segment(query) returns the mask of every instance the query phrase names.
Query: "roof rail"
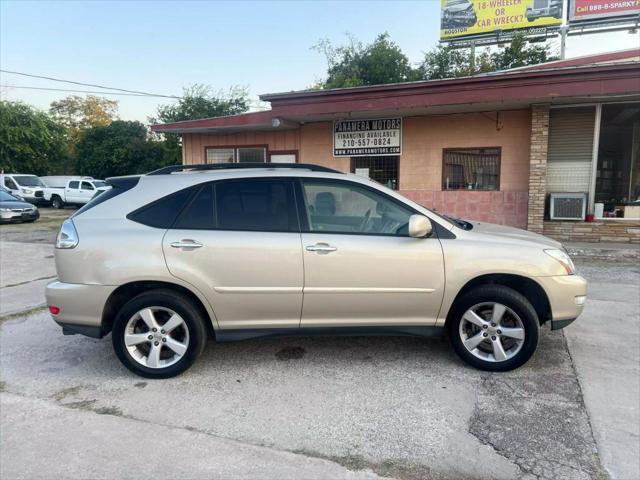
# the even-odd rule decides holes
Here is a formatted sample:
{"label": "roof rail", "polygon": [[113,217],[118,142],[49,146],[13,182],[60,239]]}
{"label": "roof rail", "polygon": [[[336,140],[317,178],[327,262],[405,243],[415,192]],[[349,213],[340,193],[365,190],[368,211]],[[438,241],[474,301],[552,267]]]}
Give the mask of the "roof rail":
{"label": "roof rail", "polygon": [[179,165],[173,165],[161,168],[148,173],[147,175],[164,175],[182,171],[186,172],[191,171],[222,170],[245,169],[254,169],[258,168],[267,169],[299,169],[319,172],[336,173],[344,173],[327,167],[312,164],[294,163],[276,163],[254,162],[247,162],[245,163],[231,163],[209,164]]}

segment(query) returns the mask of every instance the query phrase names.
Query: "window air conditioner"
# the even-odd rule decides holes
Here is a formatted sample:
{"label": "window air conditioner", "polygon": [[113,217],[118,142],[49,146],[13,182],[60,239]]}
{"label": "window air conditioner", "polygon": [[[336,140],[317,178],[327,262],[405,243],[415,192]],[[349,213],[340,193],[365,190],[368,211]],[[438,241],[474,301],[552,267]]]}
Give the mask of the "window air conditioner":
{"label": "window air conditioner", "polygon": [[587,193],[550,193],[550,218],[553,220],[584,220],[585,218],[587,202]]}

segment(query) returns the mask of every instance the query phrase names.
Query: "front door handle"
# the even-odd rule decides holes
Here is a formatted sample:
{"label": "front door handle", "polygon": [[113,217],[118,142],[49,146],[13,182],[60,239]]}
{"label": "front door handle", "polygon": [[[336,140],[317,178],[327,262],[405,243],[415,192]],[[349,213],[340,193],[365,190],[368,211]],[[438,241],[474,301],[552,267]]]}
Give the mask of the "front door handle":
{"label": "front door handle", "polygon": [[337,247],[332,246],[326,243],[318,243],[314,245],[309,245],[305,247],[306,250],[312,252],[324,253],[328,253],[333,252],[337,250]]}
{"label": "front door handle", "polygon": [[172,242],[170,245],[171,247],[176,248],[193,249],[200,248],[204,245],[203,244],[194,240],[188,239],[183,239],[180,241]]}

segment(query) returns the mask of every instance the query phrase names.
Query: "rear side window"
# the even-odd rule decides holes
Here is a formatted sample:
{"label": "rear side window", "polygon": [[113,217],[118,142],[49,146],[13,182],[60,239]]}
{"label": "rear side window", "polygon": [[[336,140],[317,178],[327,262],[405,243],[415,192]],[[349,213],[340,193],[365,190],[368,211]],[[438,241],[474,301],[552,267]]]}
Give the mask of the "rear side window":
{"label": "rear side window", "polygon": [[79,187],[79,182],[77,181],[71,181],[69,184],[69,188],[74,189],[78,189]]}
{"label": "rear side window", "polygon": [[132,212],[127,217],[128,219],[148,226],[159,228],[170,228],[174,223],[177,217],[181,212],[195,191],[199,189],[199,186],[185,189],[162,198]]}
{"label": "rear side window", "polygon": [[253,179],[226,181],[217,183],[215,187],[215,200],[217,223],[217,228],[223,230],[264,231],[275,231],[279,232],[294,231],[299,231],[298,221],[293,191],[293,184],[289,179]]}
{"label": "rear side window", "polygon": [[173,226],[174,229],[211,229],[215,228],[214,204],[214,189],[213,184],[207,184],[200,189],[180,215]]}

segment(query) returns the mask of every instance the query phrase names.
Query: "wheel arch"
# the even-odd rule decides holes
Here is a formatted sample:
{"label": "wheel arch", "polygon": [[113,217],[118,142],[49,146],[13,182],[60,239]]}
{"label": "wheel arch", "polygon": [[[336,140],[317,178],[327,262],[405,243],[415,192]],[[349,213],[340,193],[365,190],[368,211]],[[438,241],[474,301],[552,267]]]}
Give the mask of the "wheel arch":
{"label": "wheel arch", "polygon": [[124,284],[115,289],[110,295],[105,304],[102,315],[102,326],[103,334],[109,333],[112,329],[115,317],[124,304],[136,296],[146,291],[162,289],[167,290],[172,290],[188,297],[198,309],[205,320],[207,330],[210,335],[215,338],[215,330],[214,326],[215,318],[213,312],[209,312],[203,300],[195,293],[187,287],[174,283],[162,281],[145,281],[135,281]]}
{"label": "wheel arch", "polygon": [[446,323],[448,323],[454,306],[461,296],[478,287],[484,285],[500,285],[508,287],[520,293],[531,303],[537,314],[541,325],[551,320],[552,316],[551,305],[547,294],[541,285],[531,278],[515,274],[496,273],[480,275],[470,280],[460,289],[452,302],[447,314]]}

